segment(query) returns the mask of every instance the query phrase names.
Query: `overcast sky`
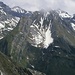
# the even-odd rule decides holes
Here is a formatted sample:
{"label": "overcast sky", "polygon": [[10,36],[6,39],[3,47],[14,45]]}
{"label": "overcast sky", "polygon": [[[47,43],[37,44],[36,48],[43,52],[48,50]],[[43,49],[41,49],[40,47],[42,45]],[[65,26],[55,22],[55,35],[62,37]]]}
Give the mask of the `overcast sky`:
{"label": "overcast sky", "polygon": [[43,9],[60,9],[65,10],[70,14],[71,14],[75,13],[75,0],[0,0],[0,1],[4,1],[3,2],[11,7],[15,6],[19,6],[27,10],[32,10],[33,11]]}

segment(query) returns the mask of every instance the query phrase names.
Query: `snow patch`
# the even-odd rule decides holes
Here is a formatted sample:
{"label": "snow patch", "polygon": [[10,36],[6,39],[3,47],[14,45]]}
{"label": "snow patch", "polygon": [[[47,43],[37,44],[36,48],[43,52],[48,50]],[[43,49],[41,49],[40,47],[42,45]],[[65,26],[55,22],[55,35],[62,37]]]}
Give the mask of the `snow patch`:
{"label": "snow patch", "polygon": [[0,10],[2,8],[0,5]]}
{"label": "snow patch", "polygon": [[71,16],[66,12],[59,10],[56,12],[58,13],[60,17],[65,18],[71,18]]}
{"label": "snow patch", "polygon": [[38,36],[34,36],[35,41],[38,45],[39,44],[41,43],[43,38],[42,37],[41,35],[36,35]]}
{"label": "snow patch", "polygon": [[43,24],[43,18],[41,16],[41,20],[40,23],[42,27]]}
{"label": "snow patch", "polygon": [[1,34],[5,31],[10,31],[14,29],[12,28],[15,28],[19,20],[19,18],[17,17],[13,18],[9,18],[5,20],[0,21],[0,30],[1,36],[0,38],[1,40],[4,36]]}
{"label": "snow patch", "polygon": [[19,20],[19,18],[10,18],[12,19],[8,19],[4,21],[1,21],[0,25],[0,29],[4,28],[3,29],[3,30],[7,30],[8,31],[13,30],[14,26],[15,28]]}
{"label": "snow patch", "polygon": [[60,48],[60,46],[55,46],[56,48]]}
{"label": "snow patch", "polygon": [[71,27],[72,25],[73,30],[75,30],[75,24],[73,23],[71,23]]}
{"label": "snow patch", "polygon": [[1,22],[0,25],[0,29],[4,28],[5,27]]}
{"label": "snow patch", "polygon": [[44,14],[45,18],[46,20],[46,18],[50,13],[51,12],[47,12]]}
{"label": "snow patch", "polygon": [[29,14],[31,12],[28,11],[24,14]]}
{"label": "snow patch", "polygon": [[29,57],[26,58],[29,59]]}
{"label": "snow patch", "polygon": [[33,37],[29,37],[30,41],[28,42],[30,42],[32,46],[39,47],[48,48],[48,47],[53,41],[53,39],[51,35],[51,22],[48,24],[50,25],[44,28],[43,25],[43,19],[41,18],[40,24],[41,22],[41,27],[39,29],[39,25],[35,25],[33,22],[33,25],[30,26],[30,32],[32,36]]}
{"label": "snow patch", "polygon": [[0,12],[5,15],[6,15],[6,12],[3,11],[3,9],[1,9]]}
{"label": "snow patch", "polygon": [[33,28],[35,26],[32,25],[29,27]]}
{"label": "snow patch", "polygon": [[0,37],[0,40],[4,38],[2,37]]}
{"label": "snow patch", "polygon": [[13,28],[8,28],[10,27],[6,28],[10,31],[11,30],[13,30]]}
{"label": "snow patch", "polygon": [[32,68],[36,68],[34,66],[30,64]]}
{"label": "snow patch", "polygon": [[4,75],[2,71],[0,69],[0,75]]}
{"label": "snow patch", "polygon": [[25,13],[25,10],[17,6],[15,7],[13,7],[12,10],[13,11],[21,13]]}
{"label": "snow patch", "polygon": [[65,13],[61,13],[58,15],[64,18],[70,18],[71,16]]}
{"label": "snow patch", "polygon": [[50,24],[45,34],[45,36],[44,47],[47,48],[53,41],[53,37],[52,39],[50,28]]}

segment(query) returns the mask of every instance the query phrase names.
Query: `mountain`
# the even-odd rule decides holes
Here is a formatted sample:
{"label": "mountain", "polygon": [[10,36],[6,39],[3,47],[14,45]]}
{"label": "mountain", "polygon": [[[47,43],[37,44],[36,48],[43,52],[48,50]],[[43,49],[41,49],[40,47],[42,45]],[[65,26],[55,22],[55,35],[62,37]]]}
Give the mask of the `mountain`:
{"label": "mountain", "polygon": [[9,31],[13,30],[15,28],[19,21],[22,16],[30,16],[31,14],[32,13],[23,9],[18,6],[16,6],[12,8],[11,8],[2,2],[0,2],[0,39],[1,39],[6,35],[10,32]]}
{"label": "mountain", "polygon": [[[21,64],[19,65],[23,68],[28,68],[32,70],[36,70],[41,72],[47,75],[75,75],[75,18],[74,16],[70,16],[67,12],[60,10],[52,10],[48,11],[37,11],[33,12],[31,16],[26,16],[21,18],[17,26],[7,35],[2,39],[0,41],[0,51],[6,55],[12,60],[16,63]],[[38,75],[40,75],[39,73]]]}
{"label": "mountain", "polygon": [[19,17],[19,18],[23,16],[30,16],[32,13],[33,12],[27,11],[18,6],[13,6],[15,7],[11,8],[2,2],[0,0],[0,8],[1,8],[7,13],[13,15],[11,16]]}
{"label": "mountain", "polygon": [[42,10],[33,12],[27,11],[18,6],[11,8],[2,2],[0,2],[0,35],[1,33],[0,46],[0,65],[2,65],[0,68],[0,73],[4,75],[4,74],[11,75],[75,75],[75,15],[72,16],[67,13],[67,12],[60,10],[54,10],[46,11]]}
{"label": "mountain", "polygon": [[13,11],[20,13],[26,13],[26,11],[20,7],[18,6],[16,6],[12,8],[12,12]]}
{"label": "mountain", "polygon": [[11,14],[8,13],[11,11],[11,8],[3,3],[4,2],[0,2],[0,39],[1,39],[10,31],[14,29],[12,28],[15,28],[19,20],[19,18],[14,16]]}
{"label": "mountain", "polygon": [[31,16],[32,14],[32,12],[30,11],[25,11],[27,10],[20,8],[22,7],[17,6],[13,6],[15,7],[11,8],[11,14],[14,16],[20,17],[20,18],[24,16]]}
{"label": "mountain", "polygon": [[0,51],[0,74],[3,75],[45,75],[45,74],[35,70],[27,69],[21,67],[17,65],[15,64],[17,63],[12,63],[12,61],[6,56],[2,53]]}
{"label": "mountain", "polygon": [[16,75],[14,74],[19,75],[17,70],[14,65],[15,64],[12,64],[10,60],[3,54],[0,52],[0,74],[3,75]]}
{"label": "mountain", "polygon": [[[12,30],[16,27],[20,19],[20,17],[25,16],[30,16],[31,14],[31,12],[30,11],[25,11],[24,9],[22,10],[26,12],[23,13],[21,12],[16,11],[18,12],[14,11],[17,7],[19,11],[20,10],[21,11],[22,8],[18,7],[19,6],[12,8],[11,8],[2,2],[0,2],[0,42],[2,38],[3,41],[4,37],[8,36],[11,32],[11,31],[14,32]],[[3,75],[45,75],[45,74],[36,70],[33,70],[29,68],[28,69],[21,67],[20,68],[20,64],[18,67],[18,64],[13,62],[13,59],[11,62],[11,59],[7,56],[9,56],[8,52],[10,51],[7,50],[7,46],[3,48],[5,48],[6,49],[2,51],[0,48],[0,52],[1,50],[0,55],[0,74]],[[11,39],[11,36],[9,36],[9,39]],[[4,46],[8,43],[4,43],[5,45]],[[3,47],[3,44],[2,45]]]}

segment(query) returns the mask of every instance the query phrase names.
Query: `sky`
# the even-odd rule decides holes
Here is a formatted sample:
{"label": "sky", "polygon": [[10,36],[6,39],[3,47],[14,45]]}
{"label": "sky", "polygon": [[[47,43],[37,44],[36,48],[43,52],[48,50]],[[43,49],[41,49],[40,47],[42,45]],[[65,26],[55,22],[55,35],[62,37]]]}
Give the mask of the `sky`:
{"label": "sky", "polygon": [[2,1],[6,4],[11,7],[18,6],[19,6],[25,9],[26,10],[34,11],[37,10],[46,9],[44,10],[56,9],[60,9],[66,11],[70,14],[74,14],[75,12],[75,0],[0,0],[1,1]]}

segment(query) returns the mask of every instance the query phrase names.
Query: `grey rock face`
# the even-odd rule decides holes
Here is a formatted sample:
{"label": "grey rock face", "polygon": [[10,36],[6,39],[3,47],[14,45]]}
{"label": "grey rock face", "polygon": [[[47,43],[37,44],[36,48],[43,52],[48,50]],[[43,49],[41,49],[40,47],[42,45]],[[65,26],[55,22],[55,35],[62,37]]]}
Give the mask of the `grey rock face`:
{"label": "grey rock face", "polygon": [[19,21],[22,16],[30,16],[32,13],[23,9],[18,6],[16,6],[12,8],[11,8],[2,2],[0,2],[0,39],[1,39],[6,35],[7,35],[9,31],[13,30],[13,28],[15,28]]}
{"label": "grey rock face", "polygon": [[[75,33],[70,23],[73,22],[69,19],[71,18],[66,18],[62,20],[58,13],[54,12],[56,11],[51,11],[49,15],[45,17],[43,12],[41,12],[39,13],[41,14],[37,14],[40,12],[36,12],[35,11],[31,17],[20,18],[22,19],[20,20],[19,24],[16,29],[18,29],[18,34],[17,32],[15,36],[14,34],[13,40],[11,42],[11,49],[10,47],[11,53],[10,53],[12,60],[13,60],[20,63],[22,67],[27,67],[35,70],[35,69],[47,74],[48,75],[53,75],[57,74],[55,75],[61,74],[62,71],[63,74],[61,75],[68,74],[70,75],[71,73],[75,74],[75,72],[73,71],[75,68],[72,68],[72,66],[75,66],[74,63],[74,52],[73,54],[75,47],[74,49],[75,44],[74,37],[75,37]],[[35,35],[37,30],[37,34],[39,32],[36,28],[38,28],[36,27],[33,29],[29,27],[34,23],[34,25],[38,26],[39,27],[38,29],[40,30],[41,29],[41,25],[40,20],[41,22],[41,17],[43,17],[44,18],[43,23],[43,29],[48,30],[44,28],[48,28],[50,20],[51,22],[51,37],[53,38],[53,42],[50,44],[49,44],[48,48],[45,48],[41,45],[36,47],[33,45],[32,44],[36,42],[31,40],[28,38],[31,38],[32,34],[31,36],[30,31]],[[35,32],[34,31],[35,28]],[[59,65],[59,69],[58,67]],[[62,69],[61,67],[62,65]],[[57,72],[58,70],[58,74]],[[64,72],[65,70],[66,72]],[[67,68],[67,71],[66,70]]]}
{"label": "grey rock face", "polygon": [[[20,64],[22,68],[29,68],[33,75],[41,75],[39,74],[45,75],[43,74],[50,75],[75,75],[75,50],[75,33],[74,26],[75,22],[74,20],[75,18],[68,15],[69,14],[64,12],[58,11],[60,12],[54,10],[46,12],[44,11],[38,11],[34,12],[31,16],[26,16],[21,18],[17,26],[6,36],[1,40],[0,41],[0,50],[7,55],[15,62],[16,62]],[[37,69],[37,73],[36,71]]]}

